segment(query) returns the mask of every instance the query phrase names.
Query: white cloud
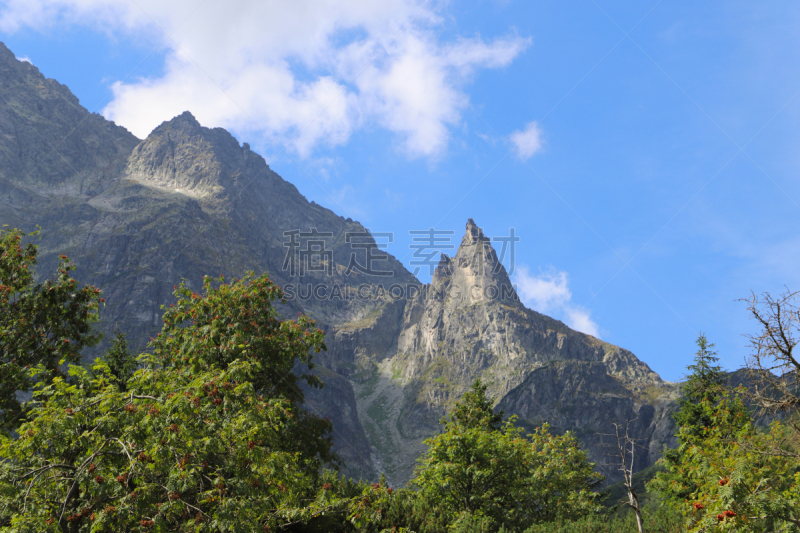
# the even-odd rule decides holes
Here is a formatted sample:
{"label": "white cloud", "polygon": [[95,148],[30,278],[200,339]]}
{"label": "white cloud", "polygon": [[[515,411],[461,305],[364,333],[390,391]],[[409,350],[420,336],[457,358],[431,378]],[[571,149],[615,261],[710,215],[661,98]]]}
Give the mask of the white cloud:
{"label": "white cloud", "polygon": [[538,277],[531,275],[527,266],[518,266],[515,275],[515,280],[520,298],[534,309],[543,313],[548,313],[563,307],[571,298],[571,293],[568,288],[567,274],[563,272],[544,274]]}
{"label": "white cloud", "polygon": [[26,62],[30,64],[32,64],[32,62],[28,56],[20,56],[22,57],[17,56],[16,59],[22,62]]}
{"label": "white cloud", "polygon": [[543,147],[542,131],[536,121],[527,123],[524,129],[512,133],[509,137],[516,149],[518,157],[523,160],[527,160],[535,154],[541,151]]}
{"label": "white cloud", "polygon": [[592,320],[588,311],[578,308],[579,307],[568,306],[565,310],[568,317],[568,324],[574,329],[598,338],[600,338],[598,325]]}
{"label": "white cloud", "polygon": [[568,287],[568,277],[565,271],[544,273],[538,276],[532,275],[527,267],[519,264],[516,269],[514,280],[519,297],[525,305],[539,312],[565,320],[571,328],[599,338],[599,327],[591,318],[589,311],[577,305],[572,302],[572,295]]}
{"label": "white cloud", "polygon": [[490,40],[479,37],[443,41],[438,31],[443,21],[438,9],[421,0],[293,0],[233,0],[201,3],[196,0],[140,0],[134,3],[111,0],[6,0],[0,11],[0,30],[10,32],[29,26],[43,31],[57,25],[87,25],[96,31],[159,42],[165,37],[159,27],[172,35],[163,44],[168,47],[162,77],[120,81],[113,85],[114,97],[103,113],[143,138],[161,122],[189,109],[203,125],[228,127],[243,135],[261,134],[305,157],[319,146],[343,145],[356,129],[373,123],[396,133],[409,157],[440,155],[448,145],[450,128],[458,124],[469,99],[463,88],[478,69],[505,67],[530,44],[530,40],[513,35]]}

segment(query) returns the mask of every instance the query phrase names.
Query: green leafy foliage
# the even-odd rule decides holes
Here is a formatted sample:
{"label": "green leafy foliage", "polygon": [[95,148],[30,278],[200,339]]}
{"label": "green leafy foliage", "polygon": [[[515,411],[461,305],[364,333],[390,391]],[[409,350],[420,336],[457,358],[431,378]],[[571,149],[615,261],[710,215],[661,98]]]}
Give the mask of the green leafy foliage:
{"label": "green leafy foliage", "polygon": [[675,419],[681,424],[677,436],[680,444],[677,449],[665,450],[661,462],[667,471],[657,473],[647,488],[662,496],[669,505],[683,514],[689,531],[730,531],[745,532],[800,531],[800,464],[791,449],[796,447],[795,432],[776,422],[767,433],[756,426],[742,400],[743,388],[728,392],[724,386],[724,375],[719,367],[712,364],[718,359],[703,335],[698,338],[698,349],[694,365],[688,367],[692,372],[684,388],[684,398]]}
{"label": "green leafy foliage", "polygon": [[[310,520],[324,510],[347,505],[317,492],[321,468],[330,454],[329,424],[301,410],[296,377],[290,373],[296,362],[311,363],[311,353],[323,347],[321,334],[306,317],[281,322],[270,305],[281,293],[265,276],[213,287],[207,278],[203,297],[181,286],[175,290],[179,301],[165,313],[164,331],[152,342],[153,353],[140,356],[141,367],[123,387],[108,362],[101,359],[89,370],[72,365],[69,381],[60,377],[36,391],[29,421],[20,426],[18,439],[5,438],[0,446],[0,518],[7,531],[261,531]],[[42,365],[32,373],[48,372]]]}
{"label": "green leafy foliage", "polygon": [[[662,458],[659,462],[665,470],[657,474],[647,489],[657,491],[660,496],[676,505],[686,501],[697,489],[695,480],[686,475],[688,458],[684,451],[687,445],[699,445],[708,434],[707,429],[711,427],[716,407],[726,394],[724,373],[719,366],[714,364],[718,361],[713,343],[709,343],[705,335],[700,334],[696,342],[698,349],[694,358],[694,363],[688,367],[690,373],[683,387],[683,397],[679,399],[679,408],[674,417],[679,429],[678,437],[679,448],[662,450]],[[728,402],[728,406],[736,411],[736,416],[743,420],[751,419],[745,407],[738,399],[732,403]]]}
{"label": "green leafy foliage", "polygon": [[215,283],[211,277],[205,277],[202,296],[182,283],[175,288],[175,295],[179,300],[164,311],[162,332],[150,343],[154,352],[165,365],[186,366],[196,371],[210,367],[223,368],[235,360],[250,359],[258,363],[256,380],[263,389],[295,401],[302,401],[303,396],[297,380],[304,380],[313,386],[319,385],[319,379],[310,374],[296,375],[291,371],[297,362],[311,367],[312,354],[325,348],[322,331],[314,327],[314,321],[301,313],[296,320],[281,320],[272,303],[283,298],[281,290],[265,276],[255,277],[251,275],[227,285],[222,278]]}
{"label": "green leafy foliage", "polygon": [[[680,450],[685,459],[678,467],[676,479],[687,479],[693,491],[685,501],[672,504],[686,516],[689,531],[706,531],[710,530],[746,532],[800,531],[800,465],[793,458],[769,453],[779,443],[784,443],[791,434],[779,423],[774,423],[768,432],[760,431],[752,422],[739,397],[725,395],[717,405],[707,402],[701,404],[711,425],[704,427],[699,438],[684,427],[679,434],[683,441]],[[656,480],[653,487],[657,489],[664,480]]]}
{"label": "green leafy foliage", "polygon": [[418,499],[436,512],[425,517],[423,531],[440,531],[468,520],[492,523],[491,530],[495,531],[502,526],[519,529],[534,523],[561,518],[574,518],[599,510],[598,495],[592,489],[603,478],[595,470],[573,435],[553,436],[546,425],[526,437],[521,429],[514,426],[514,416],[496,430],[498,421],[491,408],[491,400],[485,396],[486,388],[478,380],[460,403],[455,406],[442,434],[427,440],[428,450],[421,460],[411,485],[419,490]]}
{"label": "green leafy foliage", "polygon": [[[561,520],[535,525],[528,529],[523,533],[639,533],[634,514],[630,512],[622,517],[612,518],[605,514],[593,514],[574,521],[567,521]],[[684,520],[682,515],[671,507],[662,505],[654,508],[645,507],[643,513],[643,529],[648,533],[681,533],[685,532]]]}
{"label": "green leafy foliage", "polygon": [[265,276],[255,277],[248,275],[244,279],[225,284],[223,278],[215,282],[209,277],[205,277],[202,297],[182,283],[174,289],[178,301],[165,310],[163,330],[151,343],[156,362],[167,367],[185,368],[192,373],[200,373],[209,368],[224,369],[235,361],[248,360],[254,363],[252,381],[257,392],[271,398],[285,398],[295,409],[295,414],[281,433],[283,449],[300,453],[307,457],[318,456],[324,463],[337,460],[330,451],[332,442],[330,422],[315,416],[300,408],[304,398],[298,381],[303,380],[315,388],[321,385],[320,379],[309,373],[295,375],[295,368],[313,368],[313,354],[325,349],[324,334],[308,316],[300,314],[295,320],[281,320],[272,303],[283,298],[281,290]]}
{"label": "green leafy foliage", "polygon": [[[57,271],[53,277],[37,283],[34,270],[37,260],[37,247],[31,243],[23,244],[24,232],[2,228],[0,235],[0,430],[10,431],[15,428],[24,409],[16,393],[30,391],[37,381],[46,383],[55,376],[61,375],[61,365],[78,362],[82,348],[99,343],[100,335],[92,331],[91,325],[97,318],[98,307],[102,301],[99,290],[91,286],[81,286],[69,274],[75,268],[66,256],[60,256]],[[30,373],[29,368],[39,365],[47,372]],[[36,236],[39,232],[33,232],[28,236]]]}

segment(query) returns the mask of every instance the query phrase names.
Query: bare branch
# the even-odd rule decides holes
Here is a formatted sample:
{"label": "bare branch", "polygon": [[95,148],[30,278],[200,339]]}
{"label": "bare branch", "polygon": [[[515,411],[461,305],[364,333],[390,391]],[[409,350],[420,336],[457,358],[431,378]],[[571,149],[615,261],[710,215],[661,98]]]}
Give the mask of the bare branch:
{"label": "bare branch", "polygon": [[618,459],[617,465],[623,474],[623,484],[627,490],[628,500],[622,502],[633,509],[636,516],[639,533],[643,533],[643,526],[640,501],[638,496],[634,488],[633,475],[636,444],[635,440],[630,435],[630,423],[637,419],[626,420],[624,427],[624,434],[622,431],[622,424],[614,423],[613,424],[615,430],[614,434],[600,434],[601,438],[603,436],[611,437],[615,440],[614,444],[606,446],[615,448]]}
{"label": "bare branch", "polygon": [[747,361],[747,366],[756,383],[748,393],[748,398],[765,411],[794,411],[800,407],[800,397],[798,393],[800,385],[800,362],[793,351],[800,341],[800,293],[787,290],[776,299],[767,292],[759,296],[753,293],[745,301],[750,315],[759,325],[761,329],[757,334],[746,336],[750,342],[752,352]]}

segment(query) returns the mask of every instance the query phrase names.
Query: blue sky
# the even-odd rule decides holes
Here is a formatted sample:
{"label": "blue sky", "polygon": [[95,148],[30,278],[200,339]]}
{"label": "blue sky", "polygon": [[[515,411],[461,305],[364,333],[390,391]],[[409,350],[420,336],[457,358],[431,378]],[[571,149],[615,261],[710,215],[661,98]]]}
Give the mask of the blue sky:
{"label": "blue sky", "polygon": [[0,0],[0,39],[51,77],[67,85],[88,109],[100,112],[142,137],[156,125],[188,108],[206,126],[224,126],[259,152],[308,198],[379,231],[395,232],[390,251],[410,265],[409,230],[452,229],[459,239],[470,216],[491,236],[507,235],[512,226],[518,236],[514,279],[528,305],[634,352],[667,380],[679,380],[691,360],[696,334],[702,330],[717,347],[725,368],[739,368],[748,352],[744,334],[755,330],[740,299],[754,292],[799,289],[800,155],[797,149],[800,112],[800,4],[792,2],[584,1],[451,1],[388,0],[384,2],[313,0],[292,2],[196,0],[117,2],[104,0]]}

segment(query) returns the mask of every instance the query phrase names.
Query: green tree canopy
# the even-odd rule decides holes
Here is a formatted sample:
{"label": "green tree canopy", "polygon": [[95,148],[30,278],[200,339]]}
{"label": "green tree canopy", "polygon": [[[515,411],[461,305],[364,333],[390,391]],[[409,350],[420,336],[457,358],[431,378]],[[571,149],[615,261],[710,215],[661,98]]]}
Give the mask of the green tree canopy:
{"label": "green tree canopy", "polygon": [[176,302],[165,309],[163,329],[150,344],[158,362],[166,367],[185,368],[198,374],[210,368],[224,369],[234,361],[245,360],[254,362],[252,382],[257,393],[272,398],[285,398],[294,408],[294,415],[281,433],[285,450],[301,453],[305,456],[319,456],[324,463],[337,460],[331,452],[331,423],[299,408],[305,398],[298,382],[303,381],[314,387],[322,386],[320,380],[309,372],[298,374],[294,371],[301,368],[313,369],[313,354],[325,349],[324,334],[308,316],[301,314],[294,320],[282,320],[273,304],[283,298],[282,290],[265,276],[255,277],[251,275],[228,284],[221,278],[215,285],[210,277],[205,278],[202,296],[183,283],[175,287]]}
{"label": "green tree canopy", "polygon": [[[689,374],[683,388],[683,396],[678,400],[679,408],[673,417],[678,426],[678,449],[663,448],[660,463],[665,467],[665,471],[657,473],[649,487],[659,493],[662,497],[676,505],[680,502],[685,502],[697,489],[695,478],[687,475],[688,458],[685,452],[688,446],[698,445],[708,434],[708,428],[712,427],[714,409],[721,400],[726,397],[725,374],[718,365],[713,364],[718,361],[717,352],[713,351],[714,344],[709,342],[701,332],[696,341],[698,349],[694,357],[694,363],[688,366]],[[751,420],[742,402],[736,401],[728,406],[736,410],[736,415],[745,420]]]}
{"label": "green tree canopy", "polygon": [[[673,498],[670,503],[683,513],[687,521],[688,531],[697,532],[716,530],[754,533],[782,531],[800,531],[800,465],[792,458],[769,452],[780,448],[776,445],[785,442],[792,432],[776,421],[767,432],[760,430],[754,425],[738,394],[732,395],[724,393],[717,403],[702,402],[703,416],[709,419],[709,425],[702,428],[701,436],[685,425],[680,431],[682,461],[672,466],[671,477],[654,478],[650,487],[666,493],[688,493],[684,500]],[[684,481],[685,485],[677,489],[663,484]]]}
{"label": "green tree canopy", "polygon": [[514,426],[515,416],[498,428],[501,415],[493,412],[491,399],[486,396],[486,386],[478,380],[452,411],[443,433],[425,441],[429,449],[422,458],[411,484],[418,489],[423,507],[435,511],[435,520],[417,517],[426,527],[425,531],[440,531],[445,527],[476,519],[495,525],[493,531],[505,525],[513,530],[525,528],[534,523],[561,518],[574,518],[598,510],[597,495],[592,489],[601,479],[571,432],[561,436],[551,435],[547,424],[526,437],[521,428]]}
{"label": "green tree canopy", "polygon": [[488,385],[481,382],[480,378],[476,378],[471,387],[454,406],[449,415],[449,420],[443,420],[442,422],[450,425],[454,424],[464,428],[480,428],[492,431],[500,429],[503,416],[503,411],[495,412],[492,406],[492,400],[486,396]]}
{"label": "green tree canopy", "polygon": [[696,340],[698,349],[694,357],[694,364],[688,366],[689,373],[682,389],[683,395],[678,401],[679,409],[675,414],[674,418],[679,427],[687,427],[689,431],[693,431],[698,435],[702,434],[702,428],[709,426],[710,420],[707,413],[702,404],[706,402],[716,403],[721,397],[725,389],[726,377],[720,366],[715,364],[718,360],[717,352],[712,349],[716,346],[708,341],[705,335],[701,333]]}
{"label": "green tree canopy", "polygon": [[108,363],[100,358],[90,370],[77,366],[70,367],[71,381],[59,378],[35,392],[35,402],[28,421],[21,425],[17,441],[5,437],[0,446],[0,521],[7,531],[23,532],[178,531],[273,531],[281,525],[311,518],[320,507],[336,503],[318,498],[315,490],[323,463],[330,455],[329,423],[314,418],[301,409],[297,392],[283,385],[297,383],[289,374],[297,361],[311,363],[311,353],[323,347],[322,334],[307,317],[281,321],[270,305],[282,293],[264,276],[214,286],[207,278],[202,296],[181,286],[176,289],[177,303],[165,313],[164,331],[152,342],[153,352],[139,357],[140,367],[122,388]]}
{"label": "green tree canopy", "polygon": [[[61,366],[66,363],[79,361],[81,350],[100,341],[100,335],[92,330],[91,325],[97,318],[98,307],[102,301],[99,290],[91,286],[81,286],[69,274],[75,268],[66,256],[60,256],[57,271],[52,278],[38,282],[34,271],[37,261],[37,247],[31,243],[22,243],[26,234],[18,230],[2,228],[0,232],[0,430],[8,431],[15,428],[24,409],[16,393],[30,391],[37,381],[47,382],[55,376],[61,375]],[[32,374],[29,369],[39,365],[46,371]],[[34,232],[27,236],[36,236],[39,232]]]}
{"label": "green tree canopy", "polygon": [[110,376],[120,388],[124,392],[127,388],[127,381],[132,378],[138,364],[136,356],[130,353],[127,342],[126,335],[119,330],[115,330],[115,337],[110,346],[101,358],[107,365]]}

